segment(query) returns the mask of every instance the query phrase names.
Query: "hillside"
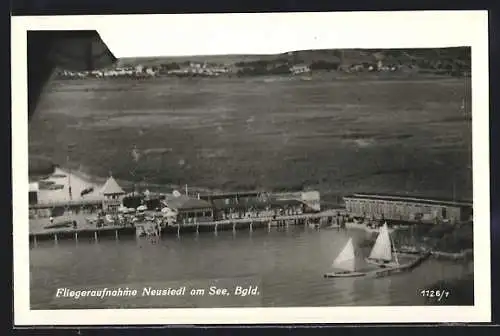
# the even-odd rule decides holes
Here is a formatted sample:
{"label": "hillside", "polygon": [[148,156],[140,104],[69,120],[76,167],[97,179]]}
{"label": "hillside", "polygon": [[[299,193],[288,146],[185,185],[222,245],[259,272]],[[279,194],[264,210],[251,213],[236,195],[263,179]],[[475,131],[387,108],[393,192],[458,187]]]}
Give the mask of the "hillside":
{"label": "hillside", "polygon": [[321,62],[337,63],[341,66],[348,66],[357,64],[382,62],[387,63],[405,65],[416,65],[421,68],[450,66],[470,69],[470,48],[466,47],[461,47],[457,48],[427,49],[346,49],[312,50],[294,51],[282,54],[274,55],[227,55],[176,57],[134,58],[125,58],[118,60],[117,67],[140,65],[149,66],[158,66],[169,63],[204,62],[229,66],[237,66],[241,67],[258,63],[281,63],[296,64],[301,63],[310,64]]}

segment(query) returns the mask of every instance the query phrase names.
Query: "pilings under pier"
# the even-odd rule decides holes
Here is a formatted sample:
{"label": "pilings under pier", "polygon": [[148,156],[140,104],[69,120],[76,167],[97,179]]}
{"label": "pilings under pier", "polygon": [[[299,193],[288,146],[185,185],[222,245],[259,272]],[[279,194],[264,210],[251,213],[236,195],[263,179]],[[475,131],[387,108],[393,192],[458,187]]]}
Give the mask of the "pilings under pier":
{"label": "pilings under pier", "polygon": [[[180,224],[168,226],[159,231],[168,234],[175,234],[179,239],[182,233],[193,232],[197,234],[201,232],[212,232],[216,235],[221,231],[225,231],[232,230],[234,234],[235,232],[248,230],[250,232],[260,228],[267,228],[268,232],[274,227],[288,228],[292,225],[303,225],[307,227],[310,221],[317,221],[325,217],[331,217],[331,214],[317,213],[311,214],[262,218],[248,218],[224,220],[212,222],[201,222],[189,224]],[[57,243],[60,240],[73,240],[78,241],[87,238],[95,242],[99,241],[101,237],[114,237],[118,241],[120,236],[129,236],[136,235],[136,228],[131,226],[125,227],[109,227],[95,228],[75,229],[53,230],[44,232],[30,233],[30,242],[33,242],[33,246],[37,246],[40,241],[52,240]]]}
{"label": "pilings under pier", "polygon": [[90,241],[98,242],[101,237],[113,237],[117,240],[119,240],[120,235],[127,236],[134,235],[136,231],[135,227],[105,227],[105,228],[66,230],[53,230],[45,232],[30,233],[29,238],[35,248],[40,242],[52,240],[57,243],[61,240],[73,240],[76,242],[86,238]]}

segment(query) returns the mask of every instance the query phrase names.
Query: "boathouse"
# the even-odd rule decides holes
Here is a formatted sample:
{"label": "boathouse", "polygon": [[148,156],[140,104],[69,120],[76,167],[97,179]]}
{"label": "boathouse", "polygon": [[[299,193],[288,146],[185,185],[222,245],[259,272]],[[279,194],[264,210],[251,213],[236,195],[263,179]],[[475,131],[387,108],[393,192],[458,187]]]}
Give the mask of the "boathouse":
{"label": "boathouse", "polygon": [[213,201],[215,220],[236,219],[251,218],[272,217],[288,215],[296,215],[304,213],[307,207],[304,203],[298,200],[286,200],[265,199],[261,200],[249,200],[241,201],[238,203],[225,203],[220,200]]}
{"label": "boathouse", "polygon": [[113,177],[114,176],[110,176],[102,188],[100,193],[104,196],[103,203],[103,210],[112,212],[113,211],[117,211],[121,204],[122,200],[126,193],[119,185]]}
{"label": "boathouse", "polygon": [[361,218],[390,220],[408,222],[436,223],[447,222],[453,223],[470,220],[472,215],[473,209],[472,202],[433,199],[420,197],[373,194],[353,194],[344,198],[346,209],[351,216]]}
{"label": "boathouse", "polygon": [[180,224],[194,224],[204,222],[208,222],[213,221],[213,210],[211,204],[205,200],[193,198],[185,195],[174,196],[172,195],[167,195],[163,201],[167,207],[177,213],[176,222]]}

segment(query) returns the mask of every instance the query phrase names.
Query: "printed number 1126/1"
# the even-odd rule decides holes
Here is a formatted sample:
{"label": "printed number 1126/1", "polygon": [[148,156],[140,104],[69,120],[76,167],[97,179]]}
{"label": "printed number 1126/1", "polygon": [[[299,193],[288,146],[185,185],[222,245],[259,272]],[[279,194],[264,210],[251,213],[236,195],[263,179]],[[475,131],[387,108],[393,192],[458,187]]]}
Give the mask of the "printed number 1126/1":
{"label": "printed number 1126/1", "polygon": [[444,298],[447,298],[450,294],[451,293],[447,290],[421,290],[420,292],[421,296],[432,298],[437,298],[439,302],[440,301]]}

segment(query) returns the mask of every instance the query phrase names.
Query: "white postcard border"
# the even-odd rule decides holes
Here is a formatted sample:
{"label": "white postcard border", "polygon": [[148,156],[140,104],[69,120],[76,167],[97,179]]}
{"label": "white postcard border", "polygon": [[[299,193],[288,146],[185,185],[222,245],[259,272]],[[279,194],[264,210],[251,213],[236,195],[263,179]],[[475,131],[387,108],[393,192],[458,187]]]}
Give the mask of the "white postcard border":
{"label": "white postcard border", "polygon": [[[487,11],[417,11],[409,12],[292,13],[264,14],[208,14],[154,15],[12,17],[12,170],[13,192],[14,321],[16,325],[182,324],[345,323],[458,322],[489,322],[491,318],[489,150],[488,17]],[[460,46],[472,46],[472,94],[474,229],[474,281],[475,305],[468,307],[433,306],[417,307],[341,307],[283,308],[157,309],[53,310],[29,310],[29,276],[28,171],[27,63],[27,30],[97,30],[117,57],[235,54],[268,54],[307,49],[384,48],[426,48]],[[153,41],[154,35],[171,31],[171,43],[165,43],[162,50],[140,41]],[[129,37],[143,36],[135,41]],[[200,43],[192,43],[194,36]]]}

